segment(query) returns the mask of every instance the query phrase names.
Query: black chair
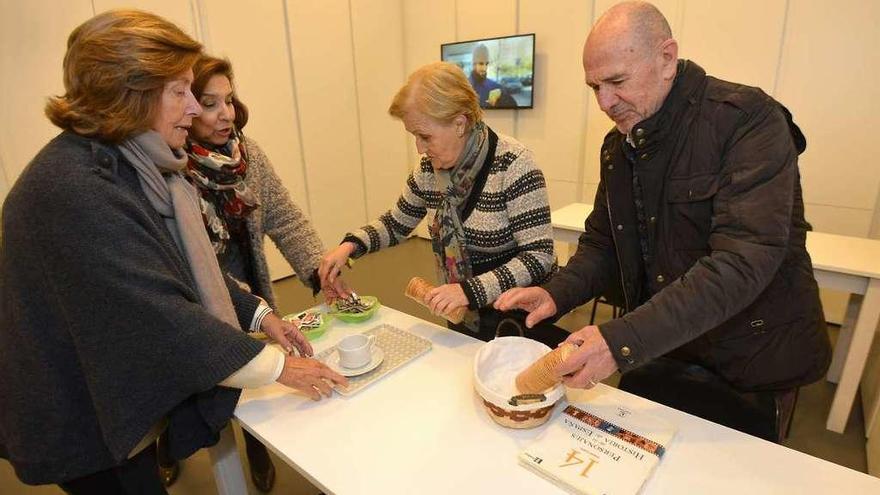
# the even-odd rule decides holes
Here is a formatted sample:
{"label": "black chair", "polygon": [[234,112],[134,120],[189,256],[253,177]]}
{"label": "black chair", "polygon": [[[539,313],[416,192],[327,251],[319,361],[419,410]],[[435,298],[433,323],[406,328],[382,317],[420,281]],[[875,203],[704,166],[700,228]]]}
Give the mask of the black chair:
{"label": "black chair", "polygon": [[621,317],[625,312],[623,307],[615,305],[615,304],[607,299],[603,296],[593,299],[590,320],[590,325],[593,325],[594,323],[597,310],[597,304],[600,303],[612,306],[612,318],[615,319]]}
{"label": "black chair", "polygon": [[775,397],[776,410],[777,416],[777,443],[781,443],[789,436],[794,412],[796,406],[799,393],[799,388],[795,388],[784,391],[778,392]]}

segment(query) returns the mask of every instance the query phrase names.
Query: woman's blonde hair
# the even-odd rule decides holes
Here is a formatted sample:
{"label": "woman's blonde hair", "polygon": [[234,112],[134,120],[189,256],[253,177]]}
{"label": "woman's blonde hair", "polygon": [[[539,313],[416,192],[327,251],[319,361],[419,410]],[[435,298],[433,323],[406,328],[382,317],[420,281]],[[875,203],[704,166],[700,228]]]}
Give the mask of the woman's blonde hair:
{"label": "woman's blonde hair", "polygon": [[447,62],[434,62],[421,67],[411,74],[406,83],[395,95],[388,111],[391,116],[402,120],[407,112],[414,109],[442,123],[449,123],[458,115],[464,115],[468,120],[468,127],[482,121],[483,116],[478,97],[464,73],[458,66]]}
{"label": "woman's blonde hair", "polygon": [[95,16],[76,28],[69,36],[63,64],[65,95],[50,98],[44,111],[52,123],[65,130],[115,143],[149,129],[155,116],[164,86],[167,81],[191,68],[201,53],[202,46],[172,23],[154,14],[136,10],[113,10]]}

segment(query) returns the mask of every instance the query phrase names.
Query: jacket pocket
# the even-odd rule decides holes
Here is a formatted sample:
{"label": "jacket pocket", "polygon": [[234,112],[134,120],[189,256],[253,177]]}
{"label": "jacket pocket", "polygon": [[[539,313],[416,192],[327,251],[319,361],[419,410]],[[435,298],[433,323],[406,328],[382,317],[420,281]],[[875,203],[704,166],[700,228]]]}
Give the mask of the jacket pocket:
{"label": "jacket pocket", "polygon": [[719,179],[717,175],[713,173],[687,177],[672,178],[667,182],[666,198],[669,215],[667,226],[673,249],[700,250],[706,248],[712,227],[713,203],[714,197],[718,191]]}
{"label": "jacket pocket", "polygon": [[717,193],[718,187],[718,175],[713,173],[694,176],[671,178],[668,182],[668,187],[667,200],[671,203],[688,203],[702,201],[711,198]]}
{"label": "jacket pocket", "polygon": [[743,391],[780,390],[808,384],[817,380],[826,373],[830,362],[830,348],[824,322],[811,318],[803,318],[780,324],[764,332],[751,335],[745,338],[717,343],[713,348],[719,373],[738,389]]}

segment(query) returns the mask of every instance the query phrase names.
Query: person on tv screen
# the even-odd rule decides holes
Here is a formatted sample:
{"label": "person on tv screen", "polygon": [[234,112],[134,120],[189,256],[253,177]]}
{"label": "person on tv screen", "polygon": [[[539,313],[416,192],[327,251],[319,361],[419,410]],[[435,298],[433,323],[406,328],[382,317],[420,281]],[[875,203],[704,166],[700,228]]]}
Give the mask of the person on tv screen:
{"label": "person on tv screen", "polygon": [[503,89],[502,85],[488,77],[489,55],[489,50],[483,43],[476,45],[472,53],[472,70],[468,80],[478,95],[479,103],[482,108],[510,108],[518,106],[516,101],[508,94]]}

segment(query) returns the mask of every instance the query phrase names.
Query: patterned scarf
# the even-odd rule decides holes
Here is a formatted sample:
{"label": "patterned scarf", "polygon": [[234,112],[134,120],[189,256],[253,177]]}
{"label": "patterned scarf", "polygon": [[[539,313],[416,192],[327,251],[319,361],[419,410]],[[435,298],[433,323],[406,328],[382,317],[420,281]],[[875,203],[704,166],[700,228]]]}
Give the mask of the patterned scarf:
{"label": "patterned scarf", "polygon": [[[485,161],[489,149],[488,128],[481,122],[474,126],[454,167],[447,170],[435,170],[439,188],[443,196],[429,229],[438,270],[438,279],[450,283],[460,283],[474,276],[461,217],[465,204],[471,193],[475,180]],[[463,322],[468,329],[476,333],[479,329],[479,318],[476,311],[468,311]]]}
{"label": "patterned scarf", "polygon": [[199,190],[201,212],[212,244],[217,254],[223,254],[232,234],[238,234],[243,231],[245,218],[259,205],[258,198],[245,182],[248,166],[246,152],[239,135],[234,133],[231,139],[224,145],[213,151],[190,140],[188,148],[188,175]]}

